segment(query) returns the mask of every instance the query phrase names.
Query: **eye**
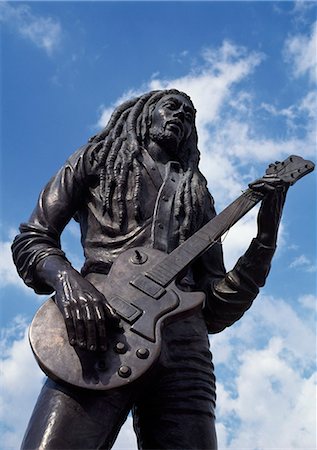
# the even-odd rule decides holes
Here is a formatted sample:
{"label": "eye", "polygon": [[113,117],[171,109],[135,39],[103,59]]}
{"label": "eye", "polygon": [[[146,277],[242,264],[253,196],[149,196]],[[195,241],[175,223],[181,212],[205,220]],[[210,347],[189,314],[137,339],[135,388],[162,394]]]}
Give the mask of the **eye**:
{"label": "eye", "polygon": [[185,116],[187,120],[192,121],[193,121],[194,117],[194,113],[190,110],[186,110],[188,111],[185,111]]}
{"label": "eye", "polygon": [[175,102],[168,102],[163,105],[163,106],[168,108],[174,110],[178,107],[177,106]]}

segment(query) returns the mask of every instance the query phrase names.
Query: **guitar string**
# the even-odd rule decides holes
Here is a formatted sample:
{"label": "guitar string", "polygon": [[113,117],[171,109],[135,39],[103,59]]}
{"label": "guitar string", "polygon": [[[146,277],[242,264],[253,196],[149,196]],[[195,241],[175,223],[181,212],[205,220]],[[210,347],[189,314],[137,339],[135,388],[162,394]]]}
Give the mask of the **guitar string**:
{"label": "guitar string", "polygon": [[[243,192],[239,199],[240,201],[239,203],[231,213],[228,218],[229,219],[229,223],[227,231],[222,235],[220,239],[222,244],[224,242],[228,235],[231,228],[236,222],[236,218],[237,214],[239,215],[241,211],[244,211],[246,203],[248,203],[246,201],[254,200],[254,193],[255,192],[250,189]],[[219,242],[214,240],[210,246],[211,247]]]}
{"label": "guitar string", "polygon": [[[239,204],[236,207],[231,213],[228,218],[229,219],[229,223],[227,231],[220,237],[220,241],[222,243],[225,241],[228,235],[231,228],[236,222],[236,215],[245,209],[246,200],[248,203],[251,199],[252,201],[256,200],[255,204],[259,202],[262,198],[257,198],[257,193],[250,188],[245,191],[241,195]],[[289,174],[295,174],[296,172],[301,173],[298,171],[304,167],[302,166],[294,170],[290,169],[284,170],[282,176],[289,176]],[[280,175],[279,177],[279,173],[282,169],[286,169],[283,166],[280,170],[270,175],[274,175],[282,181]],[[219,241],[212,240],[209,248],[218,243]],[[266,174],[262,177],[265,178]],[[267,179],[271,179],[268,176]]]}
{"label": "guitar string", "polygon": [[[228,228],[224,235],[220,237],[220,243],[223,243],[228,234],[231,227],[235,224],[237,220],[236,221],[237,213],[239,216],[241,211],[244,211],[245,207],[246,201],[252,199],[252,192],[253,191],[250,190],[243,192],[241,196],[236,200],[238,200],[238,204],[236,206],[232,211],[227,218],[228,224],[229,222]],[[219,240],[212,240],[214,241],[210,241],[210,243],[207,248],[212,248],[215,244],[219,244]],[[153,271],[154,267],[152,270],[152,274],[154,272]]]}
{"label": "guitar string", "polygon": [[223,243],[227,237],[231,228],[236,222],[235,218],[236,218],[237,213],[239,215],[241,211],[243,211],[245,207],[246,201],[253,199],[252,197],[253,191],[247,191],[243,192],[242,197],[241,195],[240,200],[242,200],[233,211],[231,214],[231,219],[229,222],[228,230],[222,235],[221,239],[221,243]]}

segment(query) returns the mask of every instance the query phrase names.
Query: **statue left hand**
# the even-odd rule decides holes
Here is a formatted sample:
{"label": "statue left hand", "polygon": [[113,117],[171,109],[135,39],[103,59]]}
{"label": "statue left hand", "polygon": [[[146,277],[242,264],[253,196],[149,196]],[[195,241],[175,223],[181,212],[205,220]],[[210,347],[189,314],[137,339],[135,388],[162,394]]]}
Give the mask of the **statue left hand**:
{"label": "statue left hand", "polygon": [[278,230],[289,184],[281,182],[273,182],[262,178],[250,187],[256,191],[262,192],[265,196],[262,201],[258,216],[258,230],[257,239],[264,245],[270,247],[275,247],[276,243]]}

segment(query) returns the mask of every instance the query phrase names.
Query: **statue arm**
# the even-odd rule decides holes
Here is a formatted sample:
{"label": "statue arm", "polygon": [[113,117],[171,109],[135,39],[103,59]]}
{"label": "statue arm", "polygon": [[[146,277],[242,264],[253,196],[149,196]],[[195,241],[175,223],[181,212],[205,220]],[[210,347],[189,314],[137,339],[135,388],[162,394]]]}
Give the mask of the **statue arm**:
{"label": "statue arm", "polygon": [[26,284],[35,290],[36,293],[43,294],[51,294],[55,289],[42,278],[38,276],[37,271],[38,264],[50,256],[54,256],[61,261],[67,261],[66,257],[61,248],[60,240],[60,236],[64,228],[74,215],[79,205],[79,201],[84,187],[79,178],[83,162],[80,156],[75,167],[68,161],[48,183],[39,196],[37,204],[28,221],[20,225],[20,233],[15,239],[12,246],[13,258],[19,274]]}
{"label": "statue arm", "polygon": [[115,317],[114,313],[101,293],[72,267],[61,248],[60,241],[60,235],[67,224],[84,202],[87,191],[87,186],[92,180],[94,172],[90,163],[89,152],[79,150],[50,181],[41,193],[36,207],[27,223],[21,225],[20,234],[16,237],[12,246],[13,256],[18,272],[28,286],[32,287],[37,293],[44,294],[55,292],[54,299],[64,318],[67,329],[70,344],[94,350],[99,346],[103,351],[106,347],[106,319]]}
{"label": "statue arm", "polygon": [[277,235],[287,189],[283,189],[267,192],[258,214],[258,230],[257,237],[253,239],[247,251],[238,261],[232,270],[226,273],[223,263],[221,244],[217,244],[201,258],[204,268],[200,267],[200,273],[204,273],[202,280],[202,285],[207,297],[204,312],[209,332],[216,333],[231,325],[242,317],[249,308],[259,292],[259,288],[263,287],[271,267],[271,263],[276,247]]}

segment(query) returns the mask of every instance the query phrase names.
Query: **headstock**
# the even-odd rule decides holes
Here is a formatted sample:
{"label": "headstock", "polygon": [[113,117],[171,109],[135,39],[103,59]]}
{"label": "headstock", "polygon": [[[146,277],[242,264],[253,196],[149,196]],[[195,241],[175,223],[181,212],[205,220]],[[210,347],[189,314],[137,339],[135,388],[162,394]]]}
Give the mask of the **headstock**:
{"label": "headstock", "polygon": [[291,155],[286,159],[282,162],[277,161],[269,165],[264,175],[261,179],[257,180],[249,185],[253,189],[259,186],[265,182],[266,183],[274,185],[284,184],[287,185],[292,185],[301,178],[314,170],[315,165],[312,161],[306,160],[299,156]]}
{"label": "headstock", "polygon": [[278,162],[269,165],[268,169],[266,171],[265,178],[273,176],[278,178],[282,181],[291,185],[292,185],[298,180],[309,173],[314,170],[315,165],[312,161],[306,160],[299,156],[291,155],[286,159],[282,162]]}

